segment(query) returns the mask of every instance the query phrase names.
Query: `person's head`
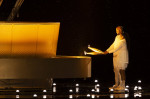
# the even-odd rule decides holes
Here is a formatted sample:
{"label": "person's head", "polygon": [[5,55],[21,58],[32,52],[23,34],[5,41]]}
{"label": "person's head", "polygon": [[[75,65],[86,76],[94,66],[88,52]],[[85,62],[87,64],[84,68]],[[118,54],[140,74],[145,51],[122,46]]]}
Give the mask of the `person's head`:
{"label": "person's head", "polygon": [[123,34],[123,27],[122,26],[118,26],[117,25],[116,30],[117,35]]}

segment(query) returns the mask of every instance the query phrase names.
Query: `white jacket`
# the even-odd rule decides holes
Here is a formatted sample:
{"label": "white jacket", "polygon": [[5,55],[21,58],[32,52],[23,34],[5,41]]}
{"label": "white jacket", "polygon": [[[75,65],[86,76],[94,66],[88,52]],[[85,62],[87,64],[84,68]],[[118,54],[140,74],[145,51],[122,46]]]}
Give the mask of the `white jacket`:
{"label": "white jacket", "polygon": [[127,47],[126,40],[124,39],[120,39],[120,35],[117,35],[114,42],[113,43],[107,50],[109,53],[113,53],[113,59],[115,60],[114,64],[115,63],[114,65],[117,65],[125,63],[129,63],[129,59]]}

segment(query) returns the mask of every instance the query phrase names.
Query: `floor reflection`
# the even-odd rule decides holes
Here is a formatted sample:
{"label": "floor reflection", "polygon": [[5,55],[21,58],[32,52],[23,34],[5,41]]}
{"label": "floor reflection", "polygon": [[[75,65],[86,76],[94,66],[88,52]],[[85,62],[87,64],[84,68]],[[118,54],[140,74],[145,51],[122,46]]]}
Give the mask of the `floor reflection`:
{"label": "floor reflection", "polygon": [[40,88],[12,88],[0,89],[0,98],[32,98],[55,99],[93,99],[99,99],[104,98],[108,99],[115,98],[143,98],[143,93],[146,93],[147,91],[147,95],[144,95],[144,97],[150,97],[149,89],[148,86],[146,91],[146,88],[142,88],[141,81],[142,80],[138,80],[137,84],[130,84],[130,88],[128,83],[128,85],[126,85],[126,89],[123,91],[108,90],[111,84],[110,82],[106,83],[107,82],[99,82],[99,80],[86,80],[82,79],[78,80],[79,79],[71,80],[67,80],[63,79],[65,80],[54,80],[54,82],[52,88],[44,88],[46,89]]}
{"label": "floor reflection", "polygon": [[110,94],[110,98],[128,98],[129,96],[129,94]]}

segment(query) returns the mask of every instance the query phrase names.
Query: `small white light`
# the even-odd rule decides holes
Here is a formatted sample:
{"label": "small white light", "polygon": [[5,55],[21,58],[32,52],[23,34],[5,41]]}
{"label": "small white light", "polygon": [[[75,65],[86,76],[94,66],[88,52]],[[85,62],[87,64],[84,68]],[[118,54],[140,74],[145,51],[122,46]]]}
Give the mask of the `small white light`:
{"label": "small white light", "polygon": [[142,87],[140,86],[137,88],[140,90],[142,90]]}
{"label": "small white light", "polygon": [[100,85],[98,84],[95,85],[95,91],[98,87],[99,88]]}
{"label": "small white light", "polygon": [[37,94],[34,94],[33,97],[37,97]]}
{"label": "small white light", "polygon": [[138,80],[138,83],[141,83],[141,80]]}
{"label": "small white light", "polygon": [[127,86],[126,84],[126,88],[129,88],[128,84]]}
{"label": "small white light", "polygon": [[95,92],[95,90],[93,89],[90,91]]}
{"label": "small white light", "polygon": [[93,81],[97,83],[99,81],[97,80]]}
{"label": "small white light", "polygon": [[129,89],[125,88],[125,91],[129,92]]}
{"label": "small white light", "polygon": [[69,92],[73,92],[72,88],[71,90],[70,88]]}
{"label": "small white light", "polygon": [[43,97],[44,99],[47,98],[47,95],[43,95]]}
{"label": "small white light", "polygon": [[76,91],[78,94],[79,90],[79,87],[76,87]]}
{"label": "small white light", "polygon": [[110,91],[114,91],[114,89],[110,89]]}
{"label": "small white light", "polygon": [[87,97],[90,97],[90,94],[87,94]]}
{"label": "small white light", "polygon": [[112,94],[110,94],[110,98],[114,98],[114,95]]}
{"label": "small white light", "polygon": [[43,92],[47,92],[47,90],[43,90]]}
{"label": "small white light", "polygon": [[16,90],[16,92],[21,92],[18,90]]}
{"label": "small white light", "polygon": [[137,90],[138,87],[136,86],[135,85],[134,90]]}
{"label": "small white light", "polygon": [[91,94],[91,98],[95,98],[95,97],[94,93],[92,96]]}
{"label": "small white light", "polygon": [[53,90],[53,92],[56,92],[56,87],[54,85]]}
{"label": "small white light", "polygon": [[56,83],[53,83],[53,86],[56,86]]}
{"label": "small white light", "polygon": [[19,95],[16,95],[16,98],[19,98]]}
{"label": "small white light", "polygon": [[73,97],[73,95],[69,95],[69,99],[72,99]]}
{"label": "small white light", "polygon": [[79,84],[76,84],[76,86],[79,86]]}
{"label": "small white light", "polygon": [[100,87],[99,83],[98,85],[97,83],[97,87]]}
{"label": "small white light", "polygon": [[125,94],[125,98],[128,98],[129,96],[129,94]]}
{"label": "small white light", "polygon": [[96,88],[96,92],[100,92],[100,89],[98,88]]}

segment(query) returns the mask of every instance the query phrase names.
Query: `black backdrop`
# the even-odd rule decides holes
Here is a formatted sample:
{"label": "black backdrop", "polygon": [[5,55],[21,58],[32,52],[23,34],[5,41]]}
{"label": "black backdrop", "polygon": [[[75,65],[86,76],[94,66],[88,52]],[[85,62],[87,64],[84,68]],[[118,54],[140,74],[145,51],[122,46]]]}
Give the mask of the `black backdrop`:
{"label": "black backdrop", "polygon": [[[150,48],[149,40],[150,36],[149,31],[149,12],[150,14],[148,2],[147,0],[137,1],[139,0],[25,0],[19,11],[18,16],[13,21],[29,21],[52,22],[61,22],[59,38],[58,42],[57,55],[83,55],[84,50],[88,51],[87,46],[89,44],[94,47],[98,48],[104,51],[108,48],[113,41],[116,34],[115,32],[115,28],[118,24],[124,26],[124,30],[129,34],[131,40],[130,53],[130,62],[128,67],[126,71],[127,75],[127,82],[134,82],[140,79],[146,83],[150,79],[149,74],[150,65],[149,60],[150,62],[150,56],[149,52]],[[113,73],[112,59],[112,55],[101,55],[97,56],[92,56],[92,78],[98,78],[104,81],[112,81],[114,76]],[[4,22],[7,18],[11,10],[11,8],[15,2],[15,0],[4,0],[2,5],[0,8],[0,20]]]}

